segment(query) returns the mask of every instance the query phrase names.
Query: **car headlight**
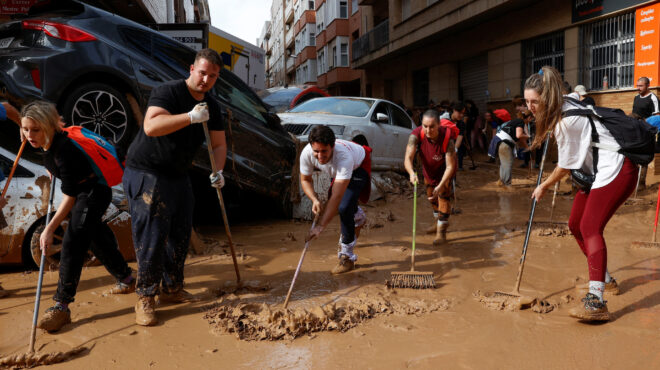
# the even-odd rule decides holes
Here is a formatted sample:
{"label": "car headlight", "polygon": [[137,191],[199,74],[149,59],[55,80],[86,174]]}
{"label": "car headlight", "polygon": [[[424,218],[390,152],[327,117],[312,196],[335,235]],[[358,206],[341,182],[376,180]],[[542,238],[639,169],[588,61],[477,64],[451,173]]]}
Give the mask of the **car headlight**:
{"label": "car headlight", "polygon": [[[338,125],[325,125],[330,128],[336,136],[339,136],[343,134],[345,127],[346,126]],[[310,125],[306,133],[307,135],[315,126],[319,126],[317,125]]]}

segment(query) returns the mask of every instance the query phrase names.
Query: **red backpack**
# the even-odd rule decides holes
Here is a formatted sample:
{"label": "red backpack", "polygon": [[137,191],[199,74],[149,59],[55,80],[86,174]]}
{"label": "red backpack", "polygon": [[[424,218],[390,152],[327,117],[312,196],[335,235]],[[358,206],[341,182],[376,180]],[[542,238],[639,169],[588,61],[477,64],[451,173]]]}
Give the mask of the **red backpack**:
{"label": "red backpack", "polygon": [[100,183],[111,187],[122,182],[124,167],[119,158],[113,145],[104,138],[97,134],[87,129],[80,126],[70,126],[62,129],[77,147],[86,154],[88,161],[98,178]]}

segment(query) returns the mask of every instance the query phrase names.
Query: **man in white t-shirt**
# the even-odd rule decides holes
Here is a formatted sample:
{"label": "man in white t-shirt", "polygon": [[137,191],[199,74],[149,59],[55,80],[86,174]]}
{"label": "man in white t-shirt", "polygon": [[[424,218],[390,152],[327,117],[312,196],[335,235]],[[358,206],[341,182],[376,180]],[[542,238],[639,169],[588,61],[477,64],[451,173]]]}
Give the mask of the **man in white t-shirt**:
{"label": "man in white t-shirt", "polygon": [[303,190],[312,202],[312,210],[315,215],[321,212],[321,204],[314,189],[312,174],[315,169],[325,172],[334,179],[330,191],[330,196],[324,211],[315,227],[311,229],[305,241],[318,237],[335,215],[339,212],[341,224],[340,248],[338,253],[339,263],[332,271],[333,275],[353,270],[358,256],[353,253],[359,233],[359,229],[366,223],[366,216],[363,211],[358,205],[358,200],[368,201],[370,189],[370,148],[361,146],[355,143],[339,139],[335,139],[334,132],[327,126],[320,125],[313,128],[308,136],[309,142],[302,151],[300,158],[301,183]]}

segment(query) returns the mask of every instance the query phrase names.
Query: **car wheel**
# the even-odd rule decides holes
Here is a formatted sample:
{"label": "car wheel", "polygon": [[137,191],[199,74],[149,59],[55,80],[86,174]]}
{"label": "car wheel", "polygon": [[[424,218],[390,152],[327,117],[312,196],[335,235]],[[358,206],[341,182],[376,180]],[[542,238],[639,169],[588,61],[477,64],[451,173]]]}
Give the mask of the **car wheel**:
{"label": "car wheel", "polygon": [[286,186],[284,190],[280,194],[279,199],[278,197],[280,215],[285,218],[289,219],[293,217],[293,204],[291,200],[291,193],[290,186]]}
{"label": "car wheel", "polygon": [[63,110],[65,122],[69,125],[82,126],[106,138],[125,154],[130,144],[136,127],[134,113],[125,95],[111,86],[100,83],[92,83],[79,86],[67,97]]}
{"label": "car wheel", "polygon": [[[60,256],[62,247],[62,242],[65,230],[68,225],[68,220],[66,220],[55,230],[53,244],[51,248],[52,253],[48,253],[45,259],[45,268],[51,271],[59,269]],[[30,236],[30,250],[33,261],[39,267],[41,259],[40,238],[41,234],[45,227],[45,219],[42,218],[39,223]],[[84,261],[84,267],[100,265],[100,262],[89,249]],[[96,232],[105,235],[114,239],[114,234],[107,224],[103,223],[102,225],[102,229]],[[116,238],[113,242],[117,245]]]}

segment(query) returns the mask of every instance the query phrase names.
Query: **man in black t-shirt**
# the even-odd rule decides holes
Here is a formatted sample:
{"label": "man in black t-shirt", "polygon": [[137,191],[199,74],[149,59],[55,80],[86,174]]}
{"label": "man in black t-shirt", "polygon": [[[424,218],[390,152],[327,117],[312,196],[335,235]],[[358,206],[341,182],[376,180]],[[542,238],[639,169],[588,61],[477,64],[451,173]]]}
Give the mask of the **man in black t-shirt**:
{"label": "man in black t-shirt", "polygon": [[205,137],[201,122],[208,121],[215,162],[220,170],[211,176],[212,187],[221,187],[225,184],[222,172],[225,163],[227,147],[220,104],[207,92],[213,88],[223,66],[220,57],[214,50],[204,49],[198,52],[187,79],[168,82],[152,90],[143,126],[136,136],[128,151],[123,183],[129,201],[135,250],[138,263],[138,277],[136,291],[139,298],[135,308],[137,325],[153,326],[158,322],[155,313],[155,295],[159,295],[161,301],[176,303],[194,301],[194,297],[183,289],[183,269],[192,229],[192,217],[194,198],[188,172],[195,154]]}
{"label": "man in black t-shirt", "polygon": [[637,82],[637,87],[639,94],[634,99],[632,113],[634,113],[645,119],[653,115],[660,114],[659,104],[657,96],[649,90],[650,80],[646,77],[641,77]]}

